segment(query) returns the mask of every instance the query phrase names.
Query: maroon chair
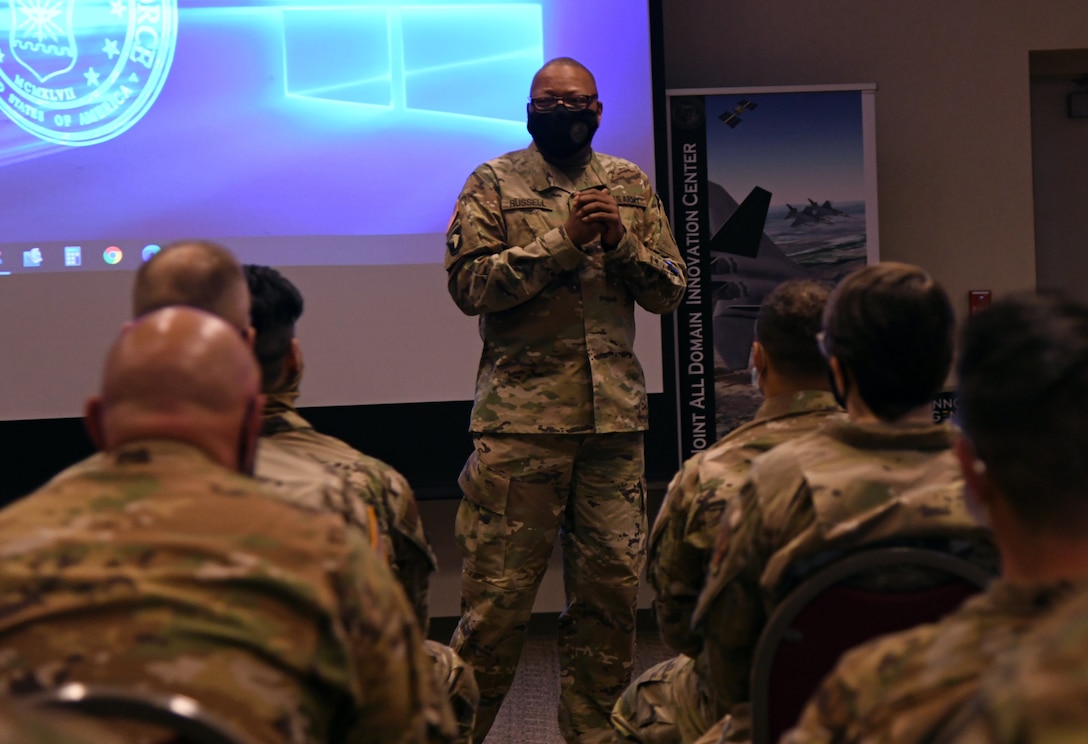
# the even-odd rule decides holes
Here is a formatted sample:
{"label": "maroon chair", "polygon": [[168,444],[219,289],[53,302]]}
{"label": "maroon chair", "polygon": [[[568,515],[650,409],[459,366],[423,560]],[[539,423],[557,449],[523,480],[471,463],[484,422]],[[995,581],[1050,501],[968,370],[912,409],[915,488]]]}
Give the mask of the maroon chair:
{"label": "maroon chair", "polygon": [[[751,681],[752,744],[771,744],[796,723],[804,707],[824,677],[832,670],[842,653],[872,638],[937,620],[956,608],[969,596],[982,590],[994,576],[968,561],[931,548],[907,547],[882,547],[856,552],[817,571],[792,590],[773,612],[759,639],[754,656]],[[938,583],[925,589],[876,591],[849,585],[853,580],[914,566],[934,574]],[[948,581],[940,581],[940,574],[947,574]]]}
{"label": "maroon chair", "polygon": [[31,706],[45,710],[56,709],[74,716],[85,716],[107,725],[111,721],[127,721],[151,724],[171,734],[170,744],[253,744],[253,739],[233,729],[194,700],[185,696],[154,693],[132,688],[69,683],[58,688],[21,698]]}

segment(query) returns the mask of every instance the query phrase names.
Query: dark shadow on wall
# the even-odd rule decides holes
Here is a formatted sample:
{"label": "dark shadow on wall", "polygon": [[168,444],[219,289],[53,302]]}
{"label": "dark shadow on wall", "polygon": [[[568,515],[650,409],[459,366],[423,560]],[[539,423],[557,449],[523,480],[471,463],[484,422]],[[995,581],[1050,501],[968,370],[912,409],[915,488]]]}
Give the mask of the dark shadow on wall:
{"label": "dark shadow on wall", "polygon": [[[455,481],[472,447],[468,426],[471,401],[452,402],[303,408],[301,412],[318,430],[345,440],[358,449],[391,464],[407,478],[420,499],[461,497]],[[86,457],[94,451],[79,418],[0,422],[0,505],[6,504],[32,491],[65,467]],[[678,467],[676,437],[675,406],[664,393],[649,395],[650,429],[646,436],[647,480],[652,484],[667,483]]]}

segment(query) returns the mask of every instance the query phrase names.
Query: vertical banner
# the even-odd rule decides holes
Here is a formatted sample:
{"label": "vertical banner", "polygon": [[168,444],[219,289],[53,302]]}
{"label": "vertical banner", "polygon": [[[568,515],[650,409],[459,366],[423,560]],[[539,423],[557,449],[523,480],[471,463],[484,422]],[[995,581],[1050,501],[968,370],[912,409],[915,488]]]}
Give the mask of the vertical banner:
{"label": "vertical banner", "polygon": [[749,358],[755,323],[763,298],[785,279],[810,278],[833,284],[852,271],[878,259],[874,117],[875,85],[668,91],[671,218],[678,243],[687,264],[689,288],[676,315],[675,355],[681,459],[689,458],[752,417],[763,399],[750,381]]}
{"label": "vertical banner", "polygon": [[680,417],[678,428],[681,452],[703,450],[715,440],[714,405],[714,354],[712,346],[710,267],[710,253],[705,248],[709,235],[707,196],[707,148],[703,96],[682,96],[671,99],[670,173],[672,218],[676,240],[686,264],[687,284],[684,300],[675,314],[677,345],[686,352],[678,358],[677,379]]}

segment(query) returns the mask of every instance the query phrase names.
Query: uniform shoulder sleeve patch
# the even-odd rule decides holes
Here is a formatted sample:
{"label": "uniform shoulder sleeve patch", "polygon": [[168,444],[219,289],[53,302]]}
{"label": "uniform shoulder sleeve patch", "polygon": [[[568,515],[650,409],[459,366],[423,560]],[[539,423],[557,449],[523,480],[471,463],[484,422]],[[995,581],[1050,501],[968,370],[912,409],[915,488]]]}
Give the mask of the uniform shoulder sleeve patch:
{"label": "uniform shoulder sleeve patch", "polygon": [[447,226],[446,237],[447,248],[450,256],[455,256],[458,252],[462,243],[462,233],[459,206],[454,211]]}

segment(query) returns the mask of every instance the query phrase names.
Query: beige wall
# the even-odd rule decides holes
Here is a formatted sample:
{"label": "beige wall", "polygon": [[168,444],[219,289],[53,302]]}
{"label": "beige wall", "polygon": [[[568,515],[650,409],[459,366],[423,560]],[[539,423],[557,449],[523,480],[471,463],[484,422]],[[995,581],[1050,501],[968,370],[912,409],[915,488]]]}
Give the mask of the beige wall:
{"label": "beige wall", "polygon": [[869,0],[731,0],[664,0],[665,78],[667,88],[848,83],[876,83],[878,201],[881,258],[913,262],[928,268],[946,287],[963,312],[968,289],[992,289],[996,293],[1035,287],[1029,63],[1029,50],[1088,48],[1088,4],[1082,0],[920,0],[880,2]]}
{"label": "beige wall", "polygon": [[1045,52],[1032,54],[1031,111],[1037,283],[1040,290],[1057,290],[1082,301],[1088,301],[1088,243],[1086,236],[1088,205],[1088,118],[1069,118],[1067,114],[1067,95],[1078,88],[1074,81],[1088,74],[1088,49],[1077,52]]}

